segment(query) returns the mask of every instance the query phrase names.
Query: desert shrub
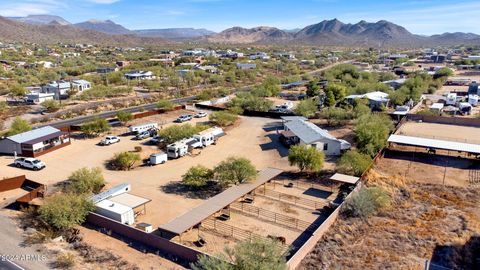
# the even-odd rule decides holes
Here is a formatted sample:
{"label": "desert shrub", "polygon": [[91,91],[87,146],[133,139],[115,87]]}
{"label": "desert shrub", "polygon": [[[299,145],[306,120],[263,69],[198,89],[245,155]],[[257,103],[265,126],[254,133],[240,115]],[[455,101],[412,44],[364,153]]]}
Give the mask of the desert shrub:
{"label": "desert shrub", "polygon": [[166,111],[172,110],[175,106],[172,101],[163,99],[164,100],[159,100],[157,103],[157,107],[158,109],[162,109]]}
{"label": "desert shrub", "polygon": [[222,254],[214,257],[201,255],[198,262],[190,267],[195,270],[251,270],[255,269],[262,270],[287,270],[286,259],[286,253],[282,245],[278,241],[273,239],[256,237],[250,240],[246,240],[239,243],[233,248],[226,248],[225,251],[226,255]]}
{"label": "desert shrub", "polygon": [[389,205],[390,201],[390,197],[387,192],[383,189],[379,187],[363,187],[356,193],[352,194],[352,196],[347,199],[342,210],[342,213],[350,217],[359,217],[364,219],[376,213],[381,209]]}
{"label": "desert shrub", "polygon": [[124,125],[130,121],[134,119],[133,113],[124,111],[118,111],[116,115],[118,120]]}
{"label": "desert shrub", "polygon": [[16,117],[13,121],[9,130],[5,135],[7,136],[11,136],[25,132],[30,131],[32,128],[28,121],[20,117]]}
{"label": "desert shrub", "polygon": [[198,165],[190,168],[182,177],[182,181],[185,185],[193,187],[201,187],[206,186],[208,182],[213,180],[214,172],[210,169],[202,165]]}
{"label": "desert shrub", "polygon": [[58,111],[61,107],[59,102],[55,100],[49,100],[42,102],[40,105],[46,109],[46,111],[50,113]]}
{"label": "desert shrub", "polygon": [[211,113],[209,117],[210,121],[219,126],[224,127],[232,125],[238,120],[238,116],[229,112],[223,111],[217,111],[212,113]]}
{"label": "desert shrub", "polygon": [[300,115],[306,117],[310,117],[314,116],[316,111],[317,111],[317,106],[316,102],[312,99],[307,99],[299,102],[295,108],[294,111],[297,115]]}
{"label": "desert shrub", "polygon": [[214,168],[215,179],[221,186],[226,187],[232,185],[248,182],[255,179],[257,175],[256,167],[251,163],[251,161],[245,158],[234,157],[230,157],[223,161]]}
{"label": "desert shrub", "polygon": [[323,166],[325,156],[324,153],[319,151],[315,148],[304,145],[293,145],[289,151],[288,159],[290,164],[298,167],[302,171],[306,171],[306,170],[310,171],[317,172],[321,170]]}
{"label": "desert shrub", "polygon": [[69,184],[67,187],[67,190],[74,193],[81,194],[98,193],[102,189],[105,184],[105,180],[102,173],[101,169],[97,167],[91,169],[84,167],[73,172],[68,178]]}
{"label": "desert shrub", "polygon": [[335,107],[327,107],[322,110],[320,116],[321,118],[326,119],[328,125],[331,126],[339,126],[345,124],[349,119],[350,121],[353,117],[352,112],[346,110],[346,109]]}
{"label": "desert shrub", "polygon": [[96,118],[86,123],[85,123],[81,126],[81,130],[86,136],[91,137],[95,137],[107,132],[110,131],[110,126],[106,119],[100,118],[101,117],[96,117]]}
{"label": "desert shrub", "polygon": [[39,209],[40,218],[52,227],[58,230],[65,230],[71,228],[84,222],[88,213],[94,209],[94,205],[91,200],[83,195],[79,195],[71,193],[66,194],[57,194],[46,198],[44,204]]}
{"label": "desert shrub", "polygon": [[135,152],[142,152],[142,147],[140,146],[135,146],[134,149]]}
{"label": "desert shrub", "polygon": [[58,268],[64,269],[68,269],[72,268],[75,264],[75,258],[74,254],[65,252],[66,253],[61,252],[63,253],[58,254],[55,262],[55,266]]}
{"label": "desert shrub", "polygon": [[111,161],[111,165],[113,169],[122,170],[131,170],[141,159],[140,155],[137,153],[127,152],[123,152],[121,153],[117,153]]}
{"label": "desert shrub", "polygon": [[372,159],[369,155],[365,154],[352,150],[350,150],[343,154],[341,158],[339,159],[337,167],[337,171],[344,174],[359,176],[366,170],[372,161]]}

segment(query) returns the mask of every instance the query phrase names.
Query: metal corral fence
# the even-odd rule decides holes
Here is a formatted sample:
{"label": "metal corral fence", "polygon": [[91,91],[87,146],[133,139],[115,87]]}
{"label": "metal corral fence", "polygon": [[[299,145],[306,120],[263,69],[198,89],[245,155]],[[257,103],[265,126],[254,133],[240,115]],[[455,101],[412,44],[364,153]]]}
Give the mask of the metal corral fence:
{"label": "metal corral fence", "polygon": [[209,218],[201,222],[200,228],[207,231],[211,231],[219,233],[223,235],[232,237],[236,239],[243,240],[249,240],[247,239],[262,237],[258,235],[249,231],[245,230],[232,226],[220,221],[215,218]]}
{"label": "metal corral fence", "polygon": [[275,179],[277,180],[272,180],[273,185],[274,183],[274,187],[275,189],[275,185],[279,184],[280,185],[285,186],[291,183],[292,187],[305,190],[312,188],[322,190],[328,190],[332,191],[332,190],[334,186],[330,186],[322,185],[317,183],[301,181],[293,181],[285,179],[279,180]]}
{"label": "metal corral fence", "polygon": [[323,207],[327,204],[324,202],[319,202],[312,200],[307,199],[298,197],[293,195],[290,195],[282,193],[269,189],[267,189],[263,187],[260,187],[255,190],[255,195],[260,195],[281,201],[292,203],[292,204],[313,209],[318,209]]}
{"label": "metal corral fence", "polygon": [[260,208],[244,203],[238,202],[234,202],[229,206],[234,210],[240,211],[249,215],[256,217],[282,225],[300,231],[305,231],[311,229],[311,223],[292,217],[274,212],[272,211]]}

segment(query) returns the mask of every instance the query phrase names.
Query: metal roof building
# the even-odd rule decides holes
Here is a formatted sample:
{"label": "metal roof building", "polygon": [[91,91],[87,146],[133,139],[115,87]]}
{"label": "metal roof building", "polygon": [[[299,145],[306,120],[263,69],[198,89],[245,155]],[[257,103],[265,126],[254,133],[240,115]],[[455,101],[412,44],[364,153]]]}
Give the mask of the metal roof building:
{"label": "metal roof building", "polygon": [[159,230],[168,234],[179,235],[185,232],[221,210],[231,204],[263,184],[264,184],[280,174],[282,170],[274,168],[267,168],[259,172],[257,179],[251,183],[246,183],[231,187],[223,192],[211,198],[202,204],[181,216],[163,225],[159,226]]}
{"label": "metal roof building", "polygon": [[433,139],[424,138],[408,136],[400,135],[391,135],[388,140],[389,143],[393,143],[412,146],[416,146],[428,148],[447,150],[456,151],[474,154],[480,154],[480,145],[476,144],[465,143],[449,141]]}
{"label": "metal roof building", "polygon": [[0,153],[9,154],[16,154],[28,157],[35,157],[52,148],[56,147],[56,148],[70,144],[70,140],[67,134],[51,126],[43,127],[8,137],[4,139],[0,140]]}

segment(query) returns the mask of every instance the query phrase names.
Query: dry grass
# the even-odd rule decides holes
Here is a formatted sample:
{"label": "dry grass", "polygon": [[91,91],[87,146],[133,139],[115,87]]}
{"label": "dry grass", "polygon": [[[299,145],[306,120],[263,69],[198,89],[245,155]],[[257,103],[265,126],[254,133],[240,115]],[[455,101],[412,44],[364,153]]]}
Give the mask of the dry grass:
{"label": "dry grass", "polygon": [[[434,258],[437,263],[453,268],[473,269],[475,260],[474,256],[468,256],[470,249],[460,248],[480,234],[480,213],[477,208],[480,201],[480,192],[474,189],[447,187],[438,185],[413,183],[399,177],[389,177],[373,171],[367,177],[366,184],[370,186],[381,186],[389,192],[393,199],[391,207],[365,221],[340,217],[337,222],[304,260],[299,269],[356,269],[360,268],[373,269],[422,269],[425,260]],[[470,245],[475,249],[479,245]]]}

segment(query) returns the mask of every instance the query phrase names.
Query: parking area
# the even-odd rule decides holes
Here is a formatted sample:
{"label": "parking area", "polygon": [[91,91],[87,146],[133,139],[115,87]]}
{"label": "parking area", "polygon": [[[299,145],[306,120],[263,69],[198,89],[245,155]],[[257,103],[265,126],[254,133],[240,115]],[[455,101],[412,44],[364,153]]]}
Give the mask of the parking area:
{"label": "parking area", "polygon": [[[201,203],[203,199],[193,197],[165,188],[169,183],[181,180],[181,176],[192,166],[199,164],[209,167],[213,166],[230,156],[237,156],[249,158],[259,170],[269,166],[284,169],[292,169],[289,165],[284,151],[278,151],[283,147],[271,137],[275,134],[275,129],[269,128],[275,120],[263,118],[241,117],[239,123],[226,131],[227,135],[221,138],[218,143],[201,150],[199,155],[189,156],[174,160],[170,160],[165,164],[149,167],[139,167],[129,171],[113,171],[105,168],[105,163],[117,153],[125,151],[133,151],[135,146],[142,146],[141,156],[146,158],[152,153],[159,151],[157,147],[141,144],[145,141],[132,140],[132,136],[120,136],[121,142],[107,146],[96,145],[101,138],[89,139],[74,139],[71,145],[40,157],[46,164],[46,168],[38,172],[20,169],[10,166],[13,161],[13,157],[5,156],[0,157],[1,175],[5,177],[26,174],[28,178],[48,185],[50,191],[56,183],[67,179],[72,172],[83,167],[101,167],[107,182],[107,188],[125,182],[132,183],[132,193],[152,200],[146,207],[147,214],[138,217],[137,222],[148,222],[155,227],[172,219],[188,211]],[[187,111],[179,111],[161,115],[157,115],[132,121],[132,124],[151,122],[156,122],[163,126],[174,125],[173,121],[179,114],[190,113]],[[112,129],[112,135],[119,135],[126,132],[126,126]],[[187,122],[192,124],[208,120],[209,118],[201,118]]]}

